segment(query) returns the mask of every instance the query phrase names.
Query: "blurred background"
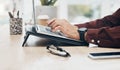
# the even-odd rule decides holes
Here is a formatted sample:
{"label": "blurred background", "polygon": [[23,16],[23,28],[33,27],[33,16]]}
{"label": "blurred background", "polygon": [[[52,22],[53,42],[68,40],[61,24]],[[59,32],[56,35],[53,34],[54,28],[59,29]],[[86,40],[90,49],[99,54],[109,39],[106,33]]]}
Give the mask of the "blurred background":
{"label": "blurred background", "polygon": [[[120,0],[58,0],[55,4],[58,8],[57,14],[57,18],[62,18],[66,19],[72,23],[74,24],[79,23],[81,23],[93,20],[99,18],[101,18],[107,15],[111,14],[119,8],[120,8]],[[32,0],[0,0],[0,26],[4,25],[5,24],[9,24],[9,17],[8,13],[9,11],[13,13],[14,13],[14,14],[16,18],[16,13],[19,9],[20,13],[20,17],[22,17],[24,21],[25,22],[29,22],[32,18]],[[35,6],[37,6],[41,5],[40,0],[35,0]]]}

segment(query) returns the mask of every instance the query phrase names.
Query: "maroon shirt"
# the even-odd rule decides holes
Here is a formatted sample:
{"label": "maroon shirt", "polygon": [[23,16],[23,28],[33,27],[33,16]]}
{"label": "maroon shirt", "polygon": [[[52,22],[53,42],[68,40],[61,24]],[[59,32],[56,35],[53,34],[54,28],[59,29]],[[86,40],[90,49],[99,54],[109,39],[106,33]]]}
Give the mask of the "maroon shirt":
{"label": "maroon shirt", "polygon": [[116,48],[120,48],[120,7],[116,12],[111,15],[109,15],[101,19],[98,19],[94,21],[88,22],[84,24],[77,24],[76,26],[80,27],[78,28],[84,27],[88,28],[87,34],[85,38],[88,43],[91,43],[96,44],[100,47],[107,47]]}

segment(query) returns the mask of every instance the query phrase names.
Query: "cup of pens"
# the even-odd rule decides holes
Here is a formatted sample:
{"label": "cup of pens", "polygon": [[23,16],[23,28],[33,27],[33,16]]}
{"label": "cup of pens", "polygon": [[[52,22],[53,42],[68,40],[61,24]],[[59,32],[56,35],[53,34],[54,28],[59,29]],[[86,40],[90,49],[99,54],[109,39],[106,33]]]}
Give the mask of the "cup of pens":
{"label": "cup of pens", "polygon": [[23,28],[22,24],[23,22],[22,18],[19,17],[19,12],[17,13],[17,17],[14,17],[14,15],[11,15],[13,14],[9,12],[10,20],[9,18],[10,26],[10,35],[18,35],[22,34],[22,30]]}

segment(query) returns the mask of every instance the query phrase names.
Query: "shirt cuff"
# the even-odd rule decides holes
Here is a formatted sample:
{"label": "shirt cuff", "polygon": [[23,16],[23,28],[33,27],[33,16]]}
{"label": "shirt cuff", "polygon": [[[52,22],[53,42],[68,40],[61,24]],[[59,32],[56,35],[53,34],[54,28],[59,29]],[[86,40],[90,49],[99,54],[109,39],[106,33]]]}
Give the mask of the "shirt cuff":
{"label": "shirt cuff", "polygon": [[88,43],[90,43],[97,44],[98,38],[98,29],[88,29],[87,32],[85,39]]}

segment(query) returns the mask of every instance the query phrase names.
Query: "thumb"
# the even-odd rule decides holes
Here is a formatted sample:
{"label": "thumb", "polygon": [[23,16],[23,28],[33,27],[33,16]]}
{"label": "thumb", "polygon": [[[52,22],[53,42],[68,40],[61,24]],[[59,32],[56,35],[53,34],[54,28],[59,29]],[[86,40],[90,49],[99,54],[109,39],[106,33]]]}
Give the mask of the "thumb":
{"label": "thumb", "polygon": [[55,27],[52,31],[54,32],[59,30],[60,31],[64,34],[67,35],[67,33],[63,27],[59,26]]}

